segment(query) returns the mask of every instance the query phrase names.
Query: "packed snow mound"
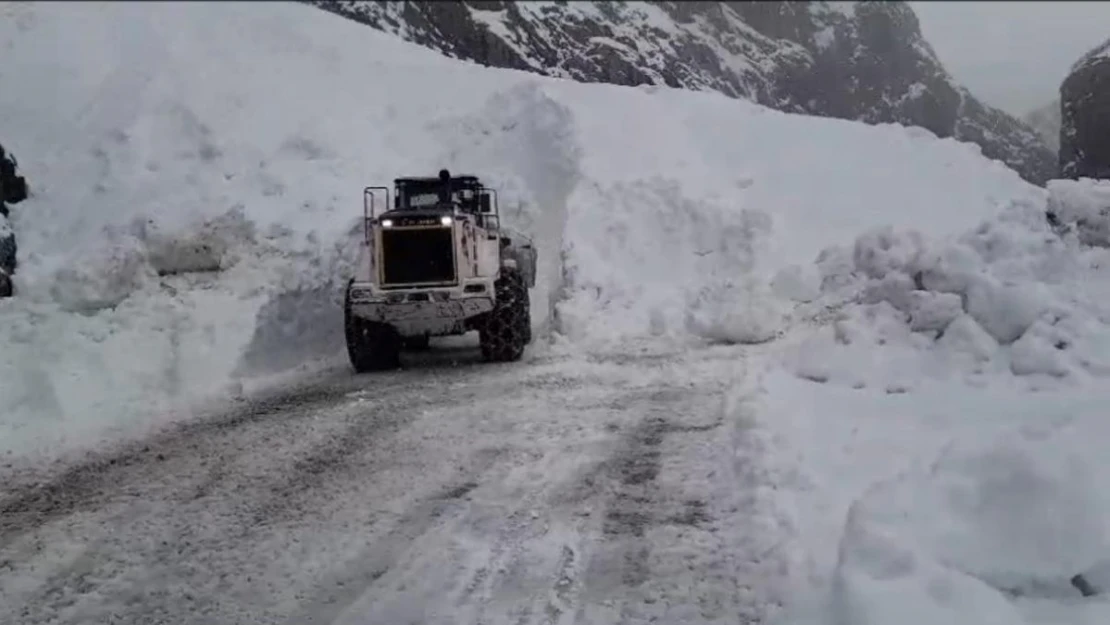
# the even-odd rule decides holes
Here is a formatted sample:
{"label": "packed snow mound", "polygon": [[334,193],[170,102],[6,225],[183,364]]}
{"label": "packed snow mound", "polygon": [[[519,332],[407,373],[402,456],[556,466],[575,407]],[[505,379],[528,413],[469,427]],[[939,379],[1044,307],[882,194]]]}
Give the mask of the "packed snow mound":
{"label": "packed snow mound", "polygon": [[1000,163],[983,159],[977,146],[937,138],[923,129],[870,125],[831,119],[790,115],[720,96],[649,87],[634,90],[611,86],[558,83],[557,98],[573,110],[578,135],[580,180],[567,200],[564,267],[569,284],[566,301],[558,308],[560,325],[567,336],[590,342],[646,333],[677,334],[721,324],[689,321],[690,314],[721,297],[753,303],[729,339],[747,343],[750,334],[766,335],[784,324],[775,297],[790,304],[811,297],[812,279],[805,269],[831,241],[849,243],[864,229],[895,222],[937,236],[968,228],[1014,201],[1043,202],[1043,190],[1027,184]]}
{"label": "packed snow mound", "polygon": [[32,441],[91,444],[107,425],[157,424],[207,394],[222,393],[263,376],[342,359],[341,292],[351,270],[360,223],[362,186],[442,168],[477,173],[499,191],[506,223],[532,236],[539,251],[539,281],[533,295],[534,324],[586,347],[641,336],[703,337],[726,342],[761,342],[780,332],[788,309],[813,295],[812,261],[821,248],[851,241],[861,230],[892,222],[933,236],[967,227],[1013,201],[1034,201],[1040,192],[1000,163],[984,159],[974,145],[939,139],[925,131],[784,114],[715,94],[581,84],[459,62],[325,12],[295,4],[213,3],[21,4],[3,6],[0,117],[6,120],[4,142],[16,155],[36,194],[12,213],[19,240],[18,298],[0,303],[0,397],[9,398],[0,417],[4,449],[29,450]]}
{"label": "packed snow mound", "polygon": [[1057,180],[1049,183],[1046,203],[1020,201],[963,235],[935,238],[910,230],[879,229],[860,236],[852,247],[829,248],[816,265],[823,287],[823,296],[811,305],[810,314],[835,309],[832,320],[798,345],[788,363],[799,376],[817,381],[831,381],[856,387],[875,386],[905,390],[905,380],[960,377],[981,384],[998,373],[1025,378],[1034,387],[1075,384],[1110,374],[1110,248],[1110,182]]}
{"label": "packed snow mound", "polygon": [[824,595],[784,620],[789,623],[917,624],[932,623],[973,624],[1098,623],[1110,617],[1110,605],[1100,595],[1110,591],[1110,501],[1098,484],[1107,467],[1102,445],[1110,428],[1096,401],[1085,401],[1025,420],[1018,410],[1008,416],[1018,424],[983,438],[970,437],[949,445],[931,464],[920,465],[873,486],[850,507],[839,544],[835,571]]}

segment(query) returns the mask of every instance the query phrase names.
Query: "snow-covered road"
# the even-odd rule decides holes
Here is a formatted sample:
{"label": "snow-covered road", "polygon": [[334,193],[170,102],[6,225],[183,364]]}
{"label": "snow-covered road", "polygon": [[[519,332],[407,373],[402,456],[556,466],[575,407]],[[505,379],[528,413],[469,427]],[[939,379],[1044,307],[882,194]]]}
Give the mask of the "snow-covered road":
{"label": "snow-covered road", "polygon": [[748,444],[751,425],[742,402],[726,401],[744,380],[742,348],[628,348],[623,355],[549,355],[509,366],[478,364],[471,350],[450,346],[421,356],[413,369],[376,376],[341,375],[245,403],[238,409],[102,456],[57,476],[8,475],[0,510],[0,623],[639,623],[662,617],[669,623],[757,622],[776,599],[772,535],[761,531],[759,452]]}

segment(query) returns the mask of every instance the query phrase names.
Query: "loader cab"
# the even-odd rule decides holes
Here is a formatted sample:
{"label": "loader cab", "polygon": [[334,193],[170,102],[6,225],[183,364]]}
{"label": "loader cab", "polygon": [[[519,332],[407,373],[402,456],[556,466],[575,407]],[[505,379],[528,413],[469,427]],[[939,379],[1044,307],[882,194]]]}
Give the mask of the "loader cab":
{"label": "loader cab", "polygon": [[477,177],[470,175],[452,176],[444,169],[438,177],[412,177],[398,178],[394,180],[394,196],[393,209],[397,211],[443,209],[456,210],[479,217],[496,213],[492,200],[492,191],[485,188]]}
{"label": "loader cab", "polygon": [[[496,191],[484,186],[477,176],[469,175],[453,176],[446,170],[441,170],[438,177],[404,177],[394,179],[393,189],[379,186],[365,187],[363,193],[363,209],[364,237],[368,244],[371,240],[373,225],[381,220],[398,218],[407,222],[406,214],[417,219],[439,218],[443,216],[462,214],[472,216],[469,220],[477,227],[486,230],[492,240],[499,237],[500,222]],[[378,211],[384,205],[385,211]]]}

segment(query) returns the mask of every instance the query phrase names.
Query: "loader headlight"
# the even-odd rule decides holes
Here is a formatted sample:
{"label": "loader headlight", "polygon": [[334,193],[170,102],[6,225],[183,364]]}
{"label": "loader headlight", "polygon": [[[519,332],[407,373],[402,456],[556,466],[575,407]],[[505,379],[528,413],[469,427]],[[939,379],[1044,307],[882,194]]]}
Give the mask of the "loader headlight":
{"label": "loader headlight", "polygon": [[393,221],[390,219],[385,219],[380,222],[382,227],[385,228],[391,228],[393,225]]}
{"label": "loader headlight", "polygon": [[350,291],[350,299],[355,302],[369,301],[373,299],[373,291],[367,288],[353,287]]}
{"label": "loader headlight", "polygon": [[442,216],[440,221],[443,226],[448,226],[452,225],[454,219],[450,216]]}

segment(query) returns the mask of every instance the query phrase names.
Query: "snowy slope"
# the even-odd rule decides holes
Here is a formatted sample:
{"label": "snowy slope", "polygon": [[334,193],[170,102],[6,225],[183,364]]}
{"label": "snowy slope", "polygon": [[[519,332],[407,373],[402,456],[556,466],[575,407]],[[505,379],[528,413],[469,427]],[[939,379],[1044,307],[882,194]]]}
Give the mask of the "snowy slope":
{"label": "snowy slope", "polygon": [[628,86],[655,85],[715,91],[785,111],[877,123],[900,123],[980,145],[987,156],[1006,162],[1028,180],[1042,185],[1057,171],[1053,154],[1030,127],[1000,110],[985,105],[950,76],[923,35],[913,8],[904,2],[568,2],[375,2],[364,0],[306,0],[312,4],[459,59],[473,60],[485,66],[517,69],[586,82],[601,82]]}
{"label": "snowy slope", "polygon": [[849,241],[860,229],[891,221],[940,233],[969,226],[1016,196],[1035,201],[1043,193],[1000,164],[981,158],[974,146],[933,138],[922,131],[788,115],[714,94],[580,84],[458,62],[307,6],[226,3],[78,5],[6,4],[0,38],[7,51],[0,81],[21,87],[0,92],[5,144],[17,154],[36,195],[12,214],[20,240],[19,298],[1,303],[4,448],[28,451],[32,441],[86,444],[111,423],[134,428],[162,422],[206,395],[231,392],[265,374],[294,372],[303,362],[342,362],[338,293],[351,262],[363,185],[444,167],[479,172],[500,188],[511,221],[537,237],[542,265],[534,322],[542,329],[550,320],[548,294],[558,295],[557,330],[579,344],[650,334],[747,336],[753,316],[774,327],[777,308],[733,314],[728,304],[759,290],[783,267],[808,263],[827,244]]}

